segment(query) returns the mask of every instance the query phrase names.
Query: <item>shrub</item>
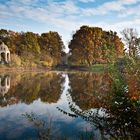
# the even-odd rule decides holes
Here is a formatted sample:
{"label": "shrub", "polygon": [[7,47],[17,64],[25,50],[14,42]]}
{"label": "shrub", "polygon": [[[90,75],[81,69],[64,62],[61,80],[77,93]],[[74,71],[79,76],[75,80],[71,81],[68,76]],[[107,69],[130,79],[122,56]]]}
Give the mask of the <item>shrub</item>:
{"label": "shrub", "polygon": [[48,67],[46,66],[52,66],[52,63],[48,61],[41,61],[39,62],[43,65],[42,66]]}
{"label": "shrub", "polygon": [[21,66],[21,60],[19,56],[15,54],[11,54],[11,65],[14,66]]}

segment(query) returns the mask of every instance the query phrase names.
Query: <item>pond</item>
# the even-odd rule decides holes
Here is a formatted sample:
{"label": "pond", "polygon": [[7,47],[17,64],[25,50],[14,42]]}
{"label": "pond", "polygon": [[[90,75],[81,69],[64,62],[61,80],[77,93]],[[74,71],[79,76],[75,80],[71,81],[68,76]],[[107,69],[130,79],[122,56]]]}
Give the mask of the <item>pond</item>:
{"label": "pond", "polygon": [[93,140],[112,139],[140,139],[140,86],[139,81],[135,78],[130,78],[125,82],[117,77],[114,80],[111,73],[107,72],[94,73],[92,72],[47,72],[45,73],[1,73],[0,76],[0,140],[28,140],[32,139],[61,140],[88,140],[95,139]]}

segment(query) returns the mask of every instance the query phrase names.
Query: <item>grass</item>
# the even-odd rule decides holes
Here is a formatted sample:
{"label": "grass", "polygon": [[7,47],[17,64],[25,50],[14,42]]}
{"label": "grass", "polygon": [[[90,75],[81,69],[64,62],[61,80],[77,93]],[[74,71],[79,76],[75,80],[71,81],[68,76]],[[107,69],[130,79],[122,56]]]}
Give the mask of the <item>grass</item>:
{"label": "grass", "polygon": [[111,71],[114,70],[115,66],[114,68],[114,64],[95,64],[91,66],[90,65],[89,69],[94,72],[101,72],[107,70]]}

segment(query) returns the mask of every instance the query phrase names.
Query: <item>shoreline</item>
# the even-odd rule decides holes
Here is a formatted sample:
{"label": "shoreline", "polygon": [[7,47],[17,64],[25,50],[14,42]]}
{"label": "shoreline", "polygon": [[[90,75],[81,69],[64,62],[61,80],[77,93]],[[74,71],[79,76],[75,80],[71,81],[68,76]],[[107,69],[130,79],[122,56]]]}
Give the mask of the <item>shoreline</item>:
{"label": "shoreline", "polygon": [[47,67],[12,67],[4,66],[0,66],[0,72],[44,72],[53,71],[57,71],[62,72],[60,71],[67,72],[79,71],[84,72],[90,72],[105,71],[109,69],[110,68],[105,67],[108,65],[104,65],[100,64],[102,65],[92,65],[91,67],[85,66],[72,66],[66,65],[68,66],[63,66]]}
{"label": "shoreline", "polygon": [[30,67],[26,68],[23,68],[19,67],[21,68],[11,67],[5,67],[1,68],[0,66],[0,72],[41,72],[50,71],[53,69],[49,68],[28,68]]}

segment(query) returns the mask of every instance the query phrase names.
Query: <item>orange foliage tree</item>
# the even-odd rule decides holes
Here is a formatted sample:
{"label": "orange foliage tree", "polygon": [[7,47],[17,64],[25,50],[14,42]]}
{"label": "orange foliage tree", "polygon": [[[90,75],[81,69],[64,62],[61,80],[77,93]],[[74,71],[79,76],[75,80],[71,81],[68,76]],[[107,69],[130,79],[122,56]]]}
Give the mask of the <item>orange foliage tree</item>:
{"label": "orange foliage tree", "polygon": [[111,61],[123,55],[124,45],[119,37],[118,37],[116,32],[108,31],[110,32],[104,31],[103,32],[102,28],[96,27],[83,26],[78,30],[77,30],[75,34],[74,33],[72,39],[69,44],[69,45],[71,57],[70,58],[71,62],[78,64],[86,64],[91,65],[95,63],[106,63]]}

